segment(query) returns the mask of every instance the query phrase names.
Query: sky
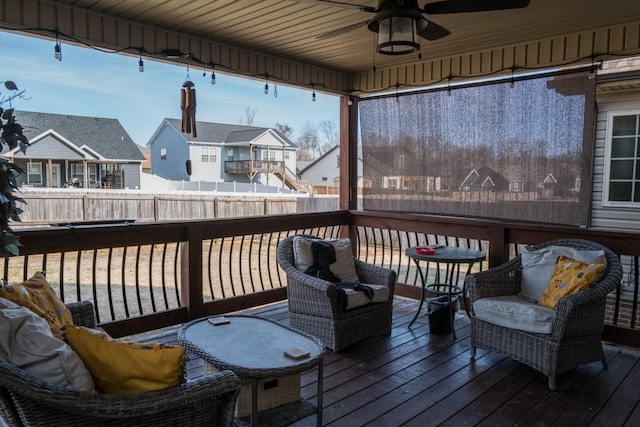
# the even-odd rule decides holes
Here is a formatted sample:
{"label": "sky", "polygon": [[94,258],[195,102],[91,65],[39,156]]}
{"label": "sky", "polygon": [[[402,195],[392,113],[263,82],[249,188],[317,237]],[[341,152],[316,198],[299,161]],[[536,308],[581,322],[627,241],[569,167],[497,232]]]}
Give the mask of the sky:
{"label": "sky", "polygon": [[[20,110],[118,119],[135,143],[144,147],[164,118],[181,118],[180,91],[185,80],[190,80],[195,84],[197,101],[196,120],[208,122],[238,124],[246,118],[245,109],[255,109],[254,126],[273,127],[278,123],[287,124],[294,129],[290,138],[294,141],[301,134],[306,123],[317,125],[323,121],[331,121],[339,129],[339,97],[316,92],[316,102],[312,102],[312,91],[277,84],[278,97],[274,97],[274,82],[269,82],[269,94],[264,94],[264,81],[230,76],[216,71],[216,84],[212,86],[210,69],[203,77],[203,67],[166,64],[143,57],[144,73],[138,70],[138,57],[99,51],[91,48],[73,46],[62,42],[62,61],[54,59],[55,41],[41,39],[0,31],[0,44],[5,59],[0,81],[13,80],[20,90],[25,89],[25,99],[14,100],[11,106],[15,109],[18,122]],[[4,98],[11,94],[1,85],[0,97]]]}

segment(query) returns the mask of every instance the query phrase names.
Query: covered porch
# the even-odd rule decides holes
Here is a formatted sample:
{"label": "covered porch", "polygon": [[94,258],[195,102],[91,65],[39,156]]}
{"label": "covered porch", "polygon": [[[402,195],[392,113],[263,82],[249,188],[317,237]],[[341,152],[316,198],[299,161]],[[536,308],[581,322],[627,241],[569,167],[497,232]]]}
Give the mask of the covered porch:
{"label": "covered porch", "polygon": [[[357,209],[358,98],[371,93],[394,92],[421,86],[462,82],[490,75],[510,76],[527,71],[577,65],[596,67],[599,60],[640,54],[640,5],[631,2],[533,1],[529,8],[486,19],[460,14],[442,17],[438,22],[451,28],[454,34],[442,43],[423,43],[422,57],[378,56],[374,60],[369,32],[358,38],[345,33],[327,43],[321,34],[362,21],[361,10],[355,3],[329,13],[321,1],[205,2],[168,2],[154,9],[149,2],[133,2],[130,8],[115,0],[93,2],[7,2],[1,25],[27,34],[112,48],[141,58],[145,55],[182,65],[189,64],[297,86],[341,95],[340,210],[333,212],[205,221],[150,223],[21,230],[21,257],[6,258],[2,272],[6,279],[26,278],[34,268],[46,270],[65,301],[93,300],[101,326],[115,338],[173,327],[152,339],[172,341],[176,326],[200,317],[260,307],[261,313],[286,322],[286,279],[275,264],[275,246],[282,237],[301,232],[327,237],[350,236],[359,258],[397,270],[398,276],[392,336],[368,339],[342,353],[329,353],[325,370],[325,421],[337,425],[410,425],[461,424],[511,425],[516,423],[634,425],[638,420],[638,400],[631,388],[637,383],[639,354],[622,346],[640,347],[640,331],[638,327],[640,234],[637,229],[618,230],[565,226]],[[479,245],[488,256],[481,269],[499,265],[516,256],[521,246],[562,238],[581,238],[601,242],[626,260],[626,283],[610,295],[604,337],[610,368],[606,371],[591,363],[562,377],[557,392],[549,392],[544,376],[496,353],[482,353],[474,365],[469,362],[468,322],[463,313],[457,315],[458,340],[430,335],[424,315],[408,330],[420,293],[417,275],[404,255],[407,245],[433,240],[449,245]],[[313,399],[313,372],[304,374],[303,394]],[[193,359],[191,375],[199,376],[199,361]]]}

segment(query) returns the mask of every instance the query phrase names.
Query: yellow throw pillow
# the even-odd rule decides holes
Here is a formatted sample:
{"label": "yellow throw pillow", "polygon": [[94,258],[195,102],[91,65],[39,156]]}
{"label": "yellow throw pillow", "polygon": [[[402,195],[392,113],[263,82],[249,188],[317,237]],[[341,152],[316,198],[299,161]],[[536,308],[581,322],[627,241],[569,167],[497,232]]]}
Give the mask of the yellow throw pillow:
{"label": "yellow throw pillow", "polygon": [[538,304],[555,309],[561,297],[571,294],[588,287],[599,279],[605,268],[605,264],[587,264],[562,255],[558,257],[555,269],[550,281],[549,287],[544,291],[539,300]]}
{"label": "yellow throw pillow", "polygon": [[80,357],[92,375],[98,392],[109,394],[135,394],[164,389],[179,384],[181,377],[184,348],[155,343],[144,344],[115,341],[104,332],[83,327],[69,326],[66,329],[66,337],[69,344]]}
{"label": "yellow throw pillow", "polygon": [[61,338],[61,328],[66,325],[72,325],[73,321],[71,313],[65,305],[56,294],[45,277],[43,272],[36,272],[34,276],[20,284],[14,285],[7,285],[0,287],[0,296],[13,302],[21,306],[28,308],[48,322],[52,333],[56,338]]}

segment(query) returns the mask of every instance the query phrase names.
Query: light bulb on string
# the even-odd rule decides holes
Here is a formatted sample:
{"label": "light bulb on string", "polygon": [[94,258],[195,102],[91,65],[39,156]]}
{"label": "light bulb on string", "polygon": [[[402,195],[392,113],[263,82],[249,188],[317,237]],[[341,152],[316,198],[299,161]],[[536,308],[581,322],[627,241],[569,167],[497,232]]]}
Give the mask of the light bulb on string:
{"label": "light bulb on string", "polygon": [[266,96],[269,92],[268,77],[268,75],[265,75],[265,82],[264,89],[264,93]]}
{"label": "light bulb on string", "polygon": [[61,47],[61,45],[59,41],[58,35],[56,32],[56,43],[54,47],[54,58],[60,61],[62,60]]}
{"label": "light bulb on string", "polygon": [[138,66],[139,72],[144,72],[144,63],[142,57],[142,53],[140,53],[139,62],[138,61],[139,68]]}
{"label": "light bulb on string", "polygon": [[274,83],[274,98],[277,98],[278,97],[277,84],[278,83]]}
{"label": "light bulb on string", "polygon": [[312,102],[316,102],[316,98],[315,87],[316,86],[312,85]]}

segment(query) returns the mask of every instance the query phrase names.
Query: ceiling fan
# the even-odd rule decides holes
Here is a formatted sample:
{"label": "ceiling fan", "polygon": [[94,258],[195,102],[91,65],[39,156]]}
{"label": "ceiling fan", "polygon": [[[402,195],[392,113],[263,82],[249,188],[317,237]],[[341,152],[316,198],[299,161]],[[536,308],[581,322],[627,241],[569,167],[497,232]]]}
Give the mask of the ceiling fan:
{"label": "ceiling fan", "polygon": [[365,26],[372,32],[378,33],[377,51],[384,54],[395,55],[416,52],[420,48],[417,37],[432,41],[440,39],[450,34],[450,31],[425,17],[427,15],[493,11],[523,8],[529,6],[530,0],[448,0],[426,3],[424,7],[419,7],[417,0],[379,0],[376,7],[354,4],[331,0],[295,0],[297,1],[359,10],[362,12],[374,14],[371,19],[351,25],[319,35],[319,39],[331,38]]}

